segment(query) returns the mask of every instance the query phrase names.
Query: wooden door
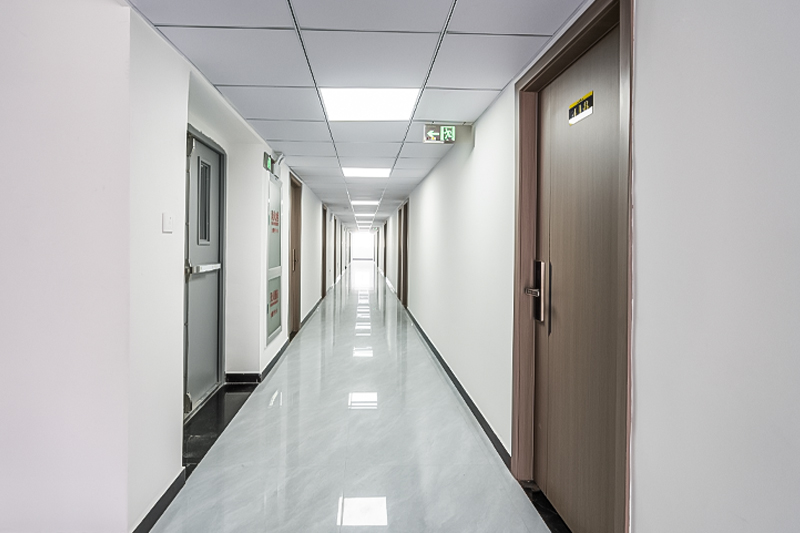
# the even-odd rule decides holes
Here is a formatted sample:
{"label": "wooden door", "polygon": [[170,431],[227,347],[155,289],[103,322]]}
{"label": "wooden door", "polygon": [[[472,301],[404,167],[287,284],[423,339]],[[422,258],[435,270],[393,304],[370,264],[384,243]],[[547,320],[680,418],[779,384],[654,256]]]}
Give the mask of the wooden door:
{"label": "wooden door", "polygon": [[291,216],[290,239],[290,298],[289,317],[290,337],[292,337],[299,331],[301,322],[301,251],[302,211],[302,184],[292,176],[291,183]]}
{"label": "wooden door", "polygon": [[[619,378],[619,366],[627,361],[627,253],[627,227],[623,226],[628,202],[626,182],[619,171],[620,113],[619,29],[614,29],[540,92],[538,217],[537,224],[537,258],[545,264],[546,317],[536,330],[535,387],[534,475],[537,483],[574,533],[617,533],[624,504],[623,480],[619,449],[625,443],[625,381]],[[593,102],[591,114],[571,125],[569,107],[591,92]]]}
{"label": "wooden door", "polygon": [[322,266],[321,279],[321,298],[325,297],[327,290],[327,226],[328,212],[326,206],[322,206],[322,249],[321,256],[322,260],[321,262]]}

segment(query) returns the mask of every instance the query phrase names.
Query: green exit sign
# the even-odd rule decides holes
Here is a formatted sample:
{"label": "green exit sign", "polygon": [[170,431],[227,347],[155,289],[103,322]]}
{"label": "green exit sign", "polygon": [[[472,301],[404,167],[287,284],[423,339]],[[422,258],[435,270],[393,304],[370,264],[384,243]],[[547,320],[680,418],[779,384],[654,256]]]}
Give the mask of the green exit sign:
{"label": "green exit sign", "polygon": [[425,124],[424,137],[424,143],[443,143],[448,144],[456,142],[456,126],[450,125],[443,125]]}
{"label": "green exit sign", "polygon": [[275,172],[275,161],[268,153],[264,152],[264,160],[263,165],[265,169],[274,174]]}

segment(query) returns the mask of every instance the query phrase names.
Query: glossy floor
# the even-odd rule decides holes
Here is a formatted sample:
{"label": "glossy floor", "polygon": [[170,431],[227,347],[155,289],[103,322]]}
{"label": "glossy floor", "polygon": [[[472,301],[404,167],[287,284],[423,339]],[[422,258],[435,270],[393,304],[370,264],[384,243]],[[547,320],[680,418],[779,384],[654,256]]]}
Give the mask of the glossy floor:
{"label": "glossy floor", "polygon": [[371,262],[354,262],[290,345],[280,362],[250,397],[207,454],[152,531],[157,532],[395,532],[468,532],[545,533],[549,531],[520,486],[516,483],[456,391],[416,331],[406,313]]}

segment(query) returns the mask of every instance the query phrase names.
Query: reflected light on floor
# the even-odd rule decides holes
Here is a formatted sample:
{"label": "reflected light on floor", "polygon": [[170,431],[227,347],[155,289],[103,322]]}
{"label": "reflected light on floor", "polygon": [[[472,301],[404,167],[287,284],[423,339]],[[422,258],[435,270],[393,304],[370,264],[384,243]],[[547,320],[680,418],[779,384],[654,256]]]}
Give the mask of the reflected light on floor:
{"label": "reflected light on floor", "polygon": [[388,521],[386,502],[386,497],[350,498],[340,497],[337,518],[337,525],[342,526],[388,526]]}
{"label": "reflected light on floor", "polygon": [[348,399],[348,405],[349,409],[377,409],[378,405],[378,392],[350,392]]}
{"label": "reflected light on floor", "polygon": [[354,267],[351,277],[351,288],[358,290],[374,290],[374,274],[372,269],[355,269]]}

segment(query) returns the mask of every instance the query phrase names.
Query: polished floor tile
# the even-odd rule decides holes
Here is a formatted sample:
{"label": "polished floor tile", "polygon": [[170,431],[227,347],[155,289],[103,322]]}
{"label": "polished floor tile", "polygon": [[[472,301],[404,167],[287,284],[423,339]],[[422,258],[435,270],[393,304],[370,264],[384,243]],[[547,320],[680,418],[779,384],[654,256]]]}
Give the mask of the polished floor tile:
{"label": "polished floor tile", "polygon": [[281,361],[255,390],[194,471],[187,483],[153,529],[155,533],[208,532],[477,532],[546,533],[548,529],[495,450],[414,327],[406,313],[371,262],[355,261],[288,347]]}

